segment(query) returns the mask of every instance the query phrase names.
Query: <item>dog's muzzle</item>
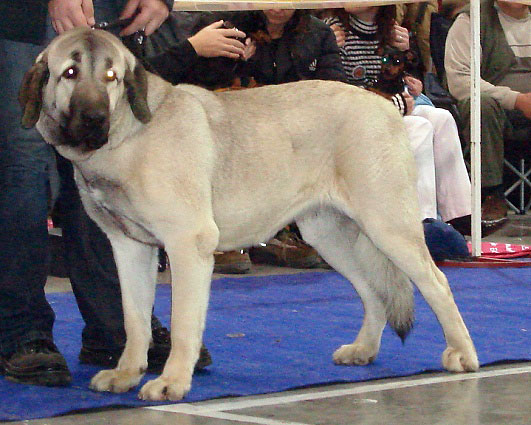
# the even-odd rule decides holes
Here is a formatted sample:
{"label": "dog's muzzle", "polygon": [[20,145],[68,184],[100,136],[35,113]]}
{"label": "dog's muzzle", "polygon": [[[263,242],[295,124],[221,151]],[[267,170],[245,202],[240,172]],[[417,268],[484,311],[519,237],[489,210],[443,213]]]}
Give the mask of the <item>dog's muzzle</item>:
{"label": "dog's muzzle", "polygon": [[82,90],[75,90],[71,96],[69,111],[63,114],[61,120],[61,128],[64,144],[74,147],[79,147],[86,151],[89,151],[98,149],[107,143],[110,123],[109,100],[107,93],[102,91],[95,90],[92,87],[92,91]]}

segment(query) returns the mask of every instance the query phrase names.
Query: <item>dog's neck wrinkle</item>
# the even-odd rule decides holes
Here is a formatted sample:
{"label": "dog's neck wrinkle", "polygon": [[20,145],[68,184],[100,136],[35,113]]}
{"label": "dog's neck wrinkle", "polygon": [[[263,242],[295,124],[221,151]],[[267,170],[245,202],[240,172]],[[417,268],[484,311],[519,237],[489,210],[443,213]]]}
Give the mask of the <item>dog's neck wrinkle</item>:
{"label": "dog's neck wrinkle", "polygon": [[172,92],[173,85],[154,74],[148,72],[148,93],[147,97],[148,105],[152,114],[156,111],[159,107]]}

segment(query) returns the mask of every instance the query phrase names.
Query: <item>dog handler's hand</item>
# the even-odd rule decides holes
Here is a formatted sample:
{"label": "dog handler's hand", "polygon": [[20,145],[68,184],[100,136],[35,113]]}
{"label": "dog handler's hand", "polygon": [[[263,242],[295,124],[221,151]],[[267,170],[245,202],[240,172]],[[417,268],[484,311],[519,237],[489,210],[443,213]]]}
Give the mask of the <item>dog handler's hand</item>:
{"label": "dog handler's hand", "polygon": [[422,81],[419,80],[414,77],[408,75],[404,77],[404,81],[408,88],[408,92],[414,97],[417,97],[422,93],[423,85]]}
{"label": "dog handler's hand", "polygon": [[206,57],[217,57],[221,56],[236,59],[244,55],[244,51],[245,47],[243,43],[235,38],[243,38],[246,36],[244,32],[240,31],[235,28],[223,28],[223,19],[205,27],[188,39],[199,56]]}
{"label": "dog handler's hand", "polygon": [[48,9],[54,30],[59,34],[75,27],[84,26],[90,26],[95,24],[94,15],[94,10],[92,0],[50,0],[48,3]]}
{"label": "dog handler's hand", "polygon": [[121,14],[120,18],[125,19],[130,18],[136,14],[136,16],[131,24],[119,33],[123,36],[132,34],[142,29],[148,37],[150,35],[165,21],[169,14],[168,6],[161,0],[129,0]]}

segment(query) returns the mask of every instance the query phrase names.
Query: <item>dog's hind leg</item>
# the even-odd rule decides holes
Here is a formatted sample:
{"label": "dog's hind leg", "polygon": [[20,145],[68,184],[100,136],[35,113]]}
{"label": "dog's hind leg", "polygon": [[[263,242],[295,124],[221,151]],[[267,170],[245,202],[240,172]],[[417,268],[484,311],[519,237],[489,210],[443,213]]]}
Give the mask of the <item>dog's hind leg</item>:
{"label": "dog's hind leg", "polygon": [[147,354],[151,337],[151,318],[156,284],[157,268],[157,248],[137,242],[124,235],[109,235],[120,280],[124,318],[124,324],[127,338],[125,348],[115,369],[101,371],[92,378],[90,387],[96,391],[125,392],[139,383],[147,368]]}
{"label": "dog's hind leg", "polygon": [[397,214],[391,217],[392,214],[377,213],[371,215],[364,223],[365,231],[376,247],[380,250],[400,269],[411,279],[431,307],[443,329],[446,341],[447,347],[442,356],[442,363],[447,370],[455,372],[474,371],[478,369],[479,365],[475,349],[467,329],[456,305],[446,277],[435,265],[424,241],[421,223],[402,218]]}
{"label": "dog's hind leg", "polygon": [[[374,142],[364,147],[365,151],[357,150],[355,143],[335,157],[335,180],[330,192],[330,199],[337,208],[356,221],[362,231],[371,242],[377,252],[386,257],[416,285],[434,312],[443,329],[447,344],[442,360],[444,367],[451,371],[476,371],[479,366],[475,348],[453,298],[451,291],[445,276],[435,265],[425,243],[418,201],[418,195],[415,189],[416,178],[415,167],[405,133],[398,127],[393,130],[393,138],[386,140],[388,136],[384,127],[379,135],[357,132],[358,138],[366,137]],[[393,298],[400,300],[399,294],[403,291],[393,280],[386,280],[381,293],[396,294]],[[392,302],[387,304],[388,321],[392,324],[388,314],[396,309]]]}
{"label": "dog's hind leg", "polygon": [[[334,363],[364,365],[373,361],[379,352],[381,336],[387,320],[400,336],[404,337],[411,326],[413,319],[413,309],[412,288],[409,280],[394,267],[374,246],[361,231],[354,221],[334,208],[322,207],[297,218],[297,223],[304,239],[318,250],[321,256],[336,270],[349,279],[362,300],[365,312],[362,326],[354,342],[340,347],[333,355]],[[401,291],[388,291],[385,282],[390,279],[394,279],[394,284],[401,286]]]}
{"label": "dog's hind leg", "polygon": [[[199,220],[202,226],[197,228],[192,225],[175,231],[165,241],[165,247],[170,261],[172,286],[171,352],[160,377],[145,384],[140,391],[139,397],[146,400],[180,400],[190,390],[194,366],[199,356],[208,303],[210,285],[214,261],[214,251],[218,243],[218,229],[211,218],[206,220]],[[191,218],[189,222],[194,223]]]}

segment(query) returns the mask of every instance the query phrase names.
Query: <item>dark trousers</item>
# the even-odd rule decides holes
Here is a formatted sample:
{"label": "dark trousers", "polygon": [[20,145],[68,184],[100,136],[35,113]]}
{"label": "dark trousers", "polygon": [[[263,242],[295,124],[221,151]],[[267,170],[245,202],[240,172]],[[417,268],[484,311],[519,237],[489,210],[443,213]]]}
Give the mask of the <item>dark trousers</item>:
{"label": "dark trousers", "polygon": [[[37,338],[52,339],[54,313],[46,299],[44,290],[49,264],[47,216],[57,193],[56,211],[63,231],[69,275],[78,304],[86,325],[83,331],[83,344],[94,347],[115,348],[123,344],[125,337],[119,284],[110,245],[106,237],[88,217],[81,204],[72,176],[72,165],[61,158],[56,164],[55,153],[42,139],[35,130],[24,130],[19,126],[21,113],[17,98],[22,77],[43,47],[0,39],[0,104],[2,108],[0,117],[0,353],[7,354],[15,350],[18,344]],[[111,20],[118,17],[117,0],[95,0],[96,20]],[[50,38],[54,34],[49,27],[48,32]]]}
{"label": "dark trousers", "polygon": [[[507,111],[496,100],[489,96],[481,95],[481,173],[482,187],[485,188],[498,186],[503,183],[503,170],[504,166],[503,162],[505,154],[514,147],[510,145],[506,146],[506,142],[513,144],[522,143],[531,137],[531,120],[527,119],[522,113],[516,110]],[[464,135],[468,143],[470,138],[470,98],[457,103],[464,125]]]}

